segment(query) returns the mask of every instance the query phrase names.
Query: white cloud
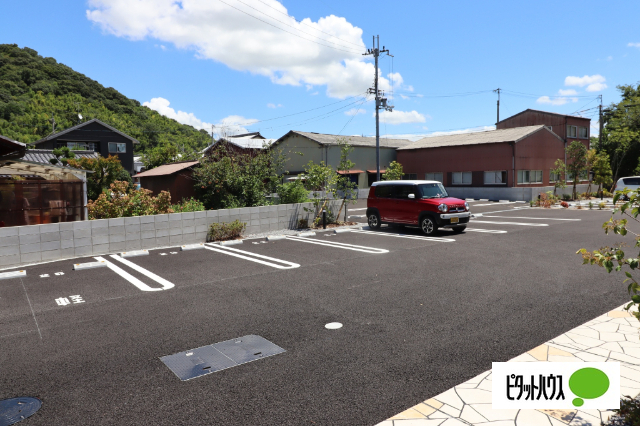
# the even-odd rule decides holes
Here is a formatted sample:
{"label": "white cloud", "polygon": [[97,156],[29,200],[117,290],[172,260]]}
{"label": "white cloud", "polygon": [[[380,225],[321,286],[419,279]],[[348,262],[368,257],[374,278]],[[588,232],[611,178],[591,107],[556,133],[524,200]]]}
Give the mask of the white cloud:
{"label": "white cloud", "polygon": [[362,109],[353,108],[345,112],[345,115],[350,116],[352,116],[360,114],[366,114],[366,111]]}
{"label": "white cloud", "polygon": [[575,90],[573,89],[569,89],[565,90],[561,89],[557,92],[562,96],[573,96],[578,94],[579,93]]}
{"label": "white cloud", "polygon": [[[389,111],[382,111],[380,114],[380,120],[382,123],[393,124],[422,123],[426,121],[425,115],[421,114],[414,110],[412,111],[401,111],[395,110],[391,112]],[[375,115],[375,111],[373,114]]]}
{"label": "white cloud", "polygon": [[284,105],[280,104],[268,103],[267,106],[268,108],[272,108],[273,109],[282,107]]}
{"label": "white cloud", "polygon": [[255,119],[248,119],[242,116],[236,115],[231,115],[225,118],[224,118],[215,124],[216,131],[220,136],[238,134],[247,133],[250,131],[243,126],[248,126],[260,120]]}
{"label": "white cloud", "polygon": [[610,61],[614,59],[613,58],[612,56],[608,56],[606,59],[608,60],[606,61]]}
{"label": "white cloud", "polygon": [[565,77],[565,86],[575,86],[582,87],[587,86],[585,91],[591,92],[600,91],[606,89],[608,86],[605,84],[606,78],[598,74],[591,76],[586,75],[582,77],[570,76]]}
{"label": "white cloud", "polygon": [[636,43],[630,42],[629,44],[628,42],[628,47],[633,47],[640,48],[640,43]]}
{"label": "white cloud", "polygon": [[536,100],[537,103],[544,104],[559,105],[563,105],[569,102],[577,102],[578,100],[577,98],[559,97],[555,97],[551,98],[548,96],[542,96]]}
{"label": "white cloud", "polygon": [[183,124],[190,125],[198,129],[210,130],[212,125],[213,124],[204,122],[196,117],[193,113],[189,113],[182,111],[176,111],[168,105],[170,105],[170,101],[161,97],[153,98],[148,102],[144,102],[142,105],[156,111],[162,115],[175,120]]}
{"label": "white cloud", "polygon": [[398,95],[402,98],[401,99],[407,100],[405,99],[410,99],[410,97],[408,96],[406,96],[402,94]]}
{"label": "white cloud", "polygon": [[[205,0],[88,0],[89,8],[86,12],[87,18],[107,33],[132,40],[154,39],[181,48],[195,51],[197,57],[221,62],[232,69],[269,77],[274,84],[300,86],[326,86],[327,96],[340,98],[364,93],[371,84],[374,68],[370,57],[362,56],[366,46],[362,40],[363,31],[342,17],[331,15],[313,21],[307,17],[298,23],[280,2],[273,0],[215,1]],[[387,78],[382,77],[380,82],[383,87],[389,83]]]}

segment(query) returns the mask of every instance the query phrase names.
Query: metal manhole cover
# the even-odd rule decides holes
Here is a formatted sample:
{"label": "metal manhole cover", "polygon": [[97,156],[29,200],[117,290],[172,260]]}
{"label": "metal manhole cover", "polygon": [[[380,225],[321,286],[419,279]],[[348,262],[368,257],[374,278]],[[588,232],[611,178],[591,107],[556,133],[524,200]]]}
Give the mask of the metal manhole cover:
{"label": "metal manhole cover", "polygon": [[31,416],[41,408],[42,403],[39,399],[31,397],[20,397],[18,398],[13,398],[0,401],[0,426],[9,426],[19,422]]}
{"label": "metal manhole cover", "polygon": [[159,358],[174,374],[184,381],[253,361],[285,352],[285,350],[269,341],[257,335],[249,335],[241,337]]}

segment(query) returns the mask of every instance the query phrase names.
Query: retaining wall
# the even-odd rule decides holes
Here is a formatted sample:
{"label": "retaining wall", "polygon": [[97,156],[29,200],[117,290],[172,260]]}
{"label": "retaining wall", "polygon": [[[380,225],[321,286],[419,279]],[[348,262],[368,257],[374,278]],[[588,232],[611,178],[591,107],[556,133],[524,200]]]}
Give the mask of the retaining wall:
{"label": "retaining wall", "polygon": [[50,224],[0,228],[0,267],[4,268],[36,262],[56,260],[84,256],[94,256],[125,251],[205,242],[209,225],[213,223],[229,223],[237,219],[247,224],[246,234],[258,233],[296,228],[299,220],[305,218],[312,222],[314,214],[307,212],[303,208],[313,209],[313,203],[303,203],[233,209],[217,210],[98,220],[69,222]]}

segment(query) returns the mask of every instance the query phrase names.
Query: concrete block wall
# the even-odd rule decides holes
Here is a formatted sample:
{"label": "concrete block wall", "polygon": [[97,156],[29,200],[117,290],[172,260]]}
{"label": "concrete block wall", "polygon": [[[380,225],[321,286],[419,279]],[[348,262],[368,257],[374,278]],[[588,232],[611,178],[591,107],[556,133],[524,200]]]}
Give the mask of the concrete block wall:
{"label": "concrete block wall", "polygon": [[[246,234],[251,234],[297,228],[298,220],[304,218],[310,222],[313,218],[313,203],[302,203],[232,209],[121,218],[14,227],[0,228],[0,268],[4,268],[38,262],[86,256],[95,256],[118,252],[205,242],[209,225],[213,223],[227,223],[239,220],[247,224]],[[340,207],[338,202],[331,202],[336,205],[335,210]],[[306,208],[312,211],[307,213]]]}

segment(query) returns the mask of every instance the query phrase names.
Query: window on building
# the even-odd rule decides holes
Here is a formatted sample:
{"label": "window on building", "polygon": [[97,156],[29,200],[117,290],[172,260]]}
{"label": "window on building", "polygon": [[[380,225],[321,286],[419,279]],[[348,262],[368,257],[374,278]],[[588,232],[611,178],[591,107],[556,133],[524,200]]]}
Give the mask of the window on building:
{"label": "window on building", "polygon": [[517,179],[518,184],[529,184],[542,183],[542,170],[518,170],[518,174]]}
{"label": "window on building", "polygon": [[484,183],[487,184],[498,184],[498,185],[507,183],[507,171],[489,171],[484,173]]}
{"label": "window on building", "polygon": [[413,173],[403,174],[402,180],[417,180],[417,174]]}
{"label": "window on building", "polygon": [[121,143],[109,142],[108,147],[109,149],[109,153],[125,153],[126,151],[126,143]]}
{"label": "window on building", "polygon": [[437,181],[442,183],[443,181],[443,173],[441,172],[434,172],[432,173],[425,173],[425,180],[430,180]]}
{"label": "window on building", "polygon": [[58,147],[62,147],[65,146],[69,148],[71,150],[87,150],[89,144],[85,142],[68,142],[64,143],[58,143]]}
{"label": "window on building", "polygon": [[578,137],[580,138],[584,138],[584,139],[588,138],[588,131],[587,127],[579,127],[578,130]]}
{"label": "window on building", "polygon": [[470,185],[472,182],[472,172],[453,172],[452,175],[452,184],[457,185]]}
{"label": "window on building", "polygon": [[569,125],[567,127],[567,137],[577,137],[577,126],[573,126]]}
{"label": "window on building", "polygon": [[549,182],[552,183],[559,181],[561,178],[561,176],[560,175],[550,171]]}

